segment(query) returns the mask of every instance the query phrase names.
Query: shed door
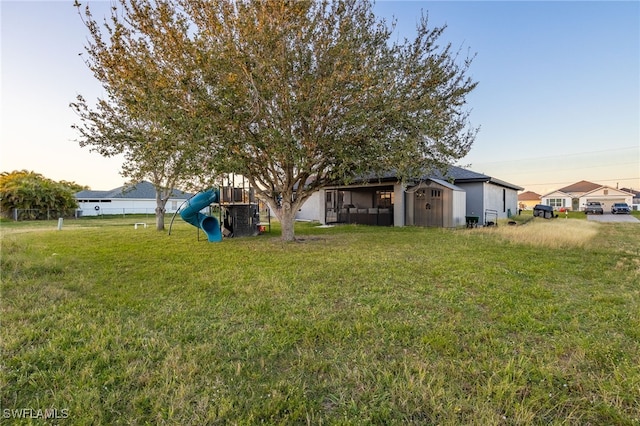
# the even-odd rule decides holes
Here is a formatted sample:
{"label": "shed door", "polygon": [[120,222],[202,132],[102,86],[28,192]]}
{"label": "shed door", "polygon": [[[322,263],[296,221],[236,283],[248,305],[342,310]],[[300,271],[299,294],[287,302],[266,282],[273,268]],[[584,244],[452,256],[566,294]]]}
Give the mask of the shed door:
{"label": "shed door", "polygon": [[436,227],[443,227],[443,204],[442,189],[428,188],[416,191],[415,196],[414,211],[415,225],[419,226]]}

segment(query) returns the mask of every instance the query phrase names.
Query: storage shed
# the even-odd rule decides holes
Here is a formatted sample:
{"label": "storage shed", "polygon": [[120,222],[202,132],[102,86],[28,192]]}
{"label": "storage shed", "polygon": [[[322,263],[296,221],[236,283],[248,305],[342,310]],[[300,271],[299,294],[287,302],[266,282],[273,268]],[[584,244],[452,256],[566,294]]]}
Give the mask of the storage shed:
{"label": "storage shed", "polygon": [[452,228],[465,225],[466,199],[466,192],[461,188],[447,182],[443,180],[431,178],[421,182],[417,185],[406,190],[405,207],[405,224],[411,226],[439,227]]}

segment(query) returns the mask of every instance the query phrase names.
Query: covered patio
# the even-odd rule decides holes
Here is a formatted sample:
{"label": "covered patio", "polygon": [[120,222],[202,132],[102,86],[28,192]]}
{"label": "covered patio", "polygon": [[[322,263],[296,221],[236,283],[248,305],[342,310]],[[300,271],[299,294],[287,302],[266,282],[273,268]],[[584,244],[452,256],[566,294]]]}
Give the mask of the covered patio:
{"label": "covered patio", "polygon": [[373,186],[369,186],[328,189],[325,192],[325,223],[363,224],[363,225],[386,226],[394,226],[393,210],[394,206],[394,185]]}

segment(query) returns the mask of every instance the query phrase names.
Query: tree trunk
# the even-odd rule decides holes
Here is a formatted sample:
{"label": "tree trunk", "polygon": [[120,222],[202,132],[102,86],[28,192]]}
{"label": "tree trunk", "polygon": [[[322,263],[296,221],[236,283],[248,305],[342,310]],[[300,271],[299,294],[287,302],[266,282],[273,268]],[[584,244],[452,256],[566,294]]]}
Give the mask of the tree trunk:
{"label": "tree trunk", "polygon": [[159,202],[155,210],[156,225],[156,229],[159,231],[163,231],[165,229],[164,222],[165,212],[164,205]]}
{"label": "tree trunk", "polygon": [[278,209],[276,214],[281,224],[281,239],[284,241],[295,241],[295,232],[294,228],[295,220],[295,214],[296,210],[292,208],[291,203],[287,202],[283,202],[282,207]]}

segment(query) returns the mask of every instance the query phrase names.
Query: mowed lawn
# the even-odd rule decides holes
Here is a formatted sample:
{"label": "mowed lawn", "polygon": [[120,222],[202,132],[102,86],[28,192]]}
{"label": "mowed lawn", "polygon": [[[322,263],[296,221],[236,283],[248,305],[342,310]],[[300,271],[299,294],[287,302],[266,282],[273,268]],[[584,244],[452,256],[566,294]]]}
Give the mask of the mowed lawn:
{"label": "mowed lawn", "polygon": [[591,223],[583,219],[561,218],[553,220],[536,219],[524,225],[479,229],[380,228],[360,226],[321,228],[309,223],[297,225],[298,243],[281,243],[276,223],[271,234],[210,244],[194,228],[176,220],[171,234],[132,226],[136,219],[67,221],[60,232],[53,222],[33,225],[2,223],[1,376],[2,422],[31,424],[161,424],[184,425],[227,424],[391,425],[396,424],[511,424],[640,425],[640,224]]}

